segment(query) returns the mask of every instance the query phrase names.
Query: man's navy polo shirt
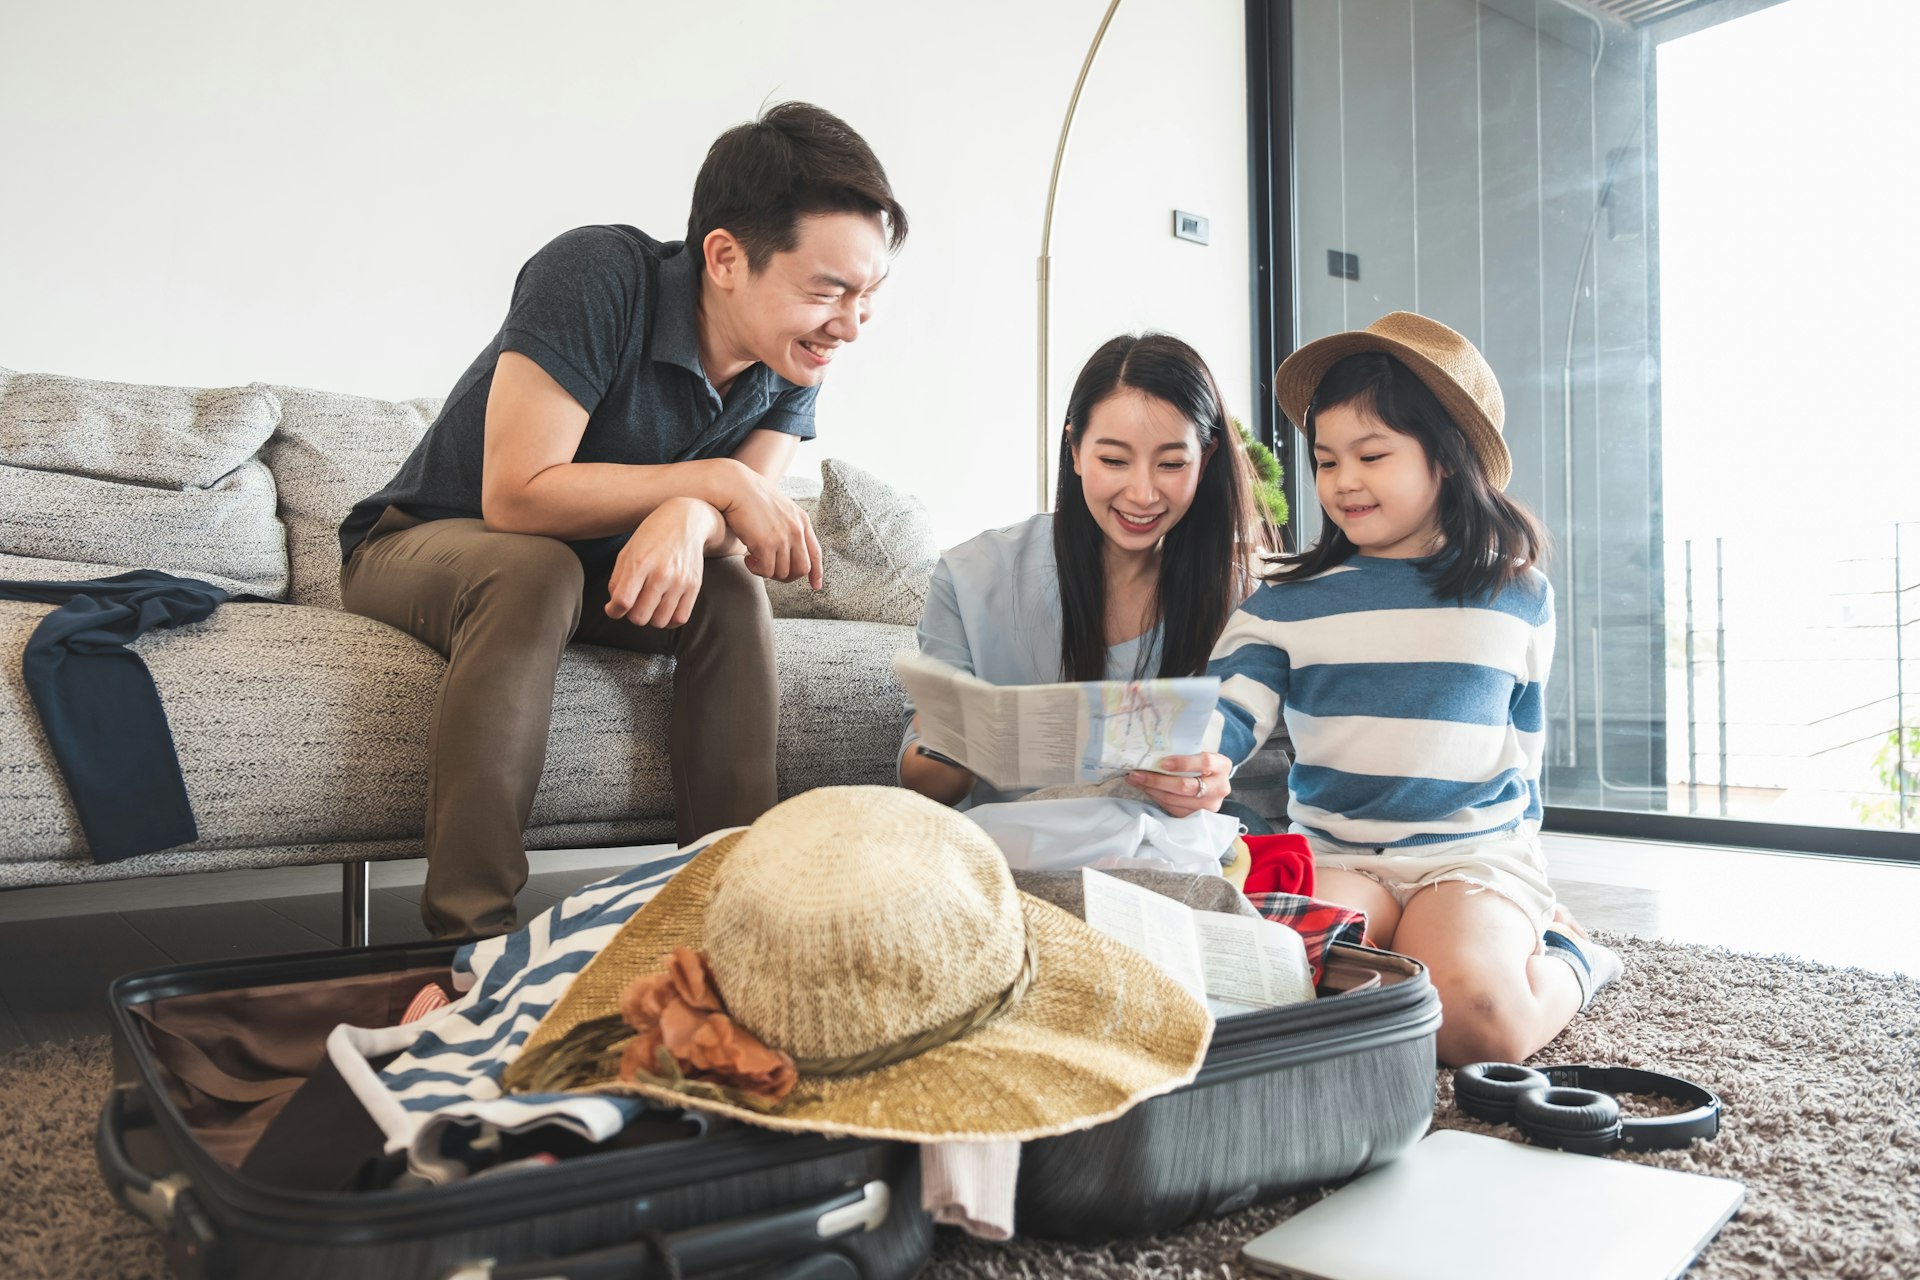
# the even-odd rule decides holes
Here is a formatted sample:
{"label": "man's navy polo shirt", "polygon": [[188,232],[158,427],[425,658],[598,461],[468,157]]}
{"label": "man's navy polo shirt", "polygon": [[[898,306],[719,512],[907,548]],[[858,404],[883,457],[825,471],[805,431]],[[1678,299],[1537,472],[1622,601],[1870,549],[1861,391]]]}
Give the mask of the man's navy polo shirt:
{"label": "man's navy polo shirt", "polygon": [[[757,362],[736,377],[723,402],[699,360],[697,318],[702,261],[679,242],[659,243],[631,226],[601,225],[567,231],[542,249],[521,268],[504,326],[456,384],[439,415],[389,484],[355,506],[339,529],[343,555],[350,555],[389,504],[425,519],[480,518],[485,412],[495,365],[502,351],[516,351],[533,360],[589,412],[589,419],[572,461],[588,463],[657,464],[730,455],[755,428],[813,438],[815,387],[799,387]],[[601,560],[625,537],[572,544],[589,562]]]}

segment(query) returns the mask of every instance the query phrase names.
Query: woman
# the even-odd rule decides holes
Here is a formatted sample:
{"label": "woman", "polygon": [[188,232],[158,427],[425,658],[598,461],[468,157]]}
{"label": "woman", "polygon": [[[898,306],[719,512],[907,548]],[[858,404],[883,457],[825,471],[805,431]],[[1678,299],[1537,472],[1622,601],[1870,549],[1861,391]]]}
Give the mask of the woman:
{"label": "woman", "polygon": [[[933,575],[918,637],[920,651],[998,685],[1203,675],[1213,644],[1233,611],[1254,585],[1254,561],[1272,546],[1271,531],[1257,513],[1244,449],[1228,418],[1216,381],[1196,351],[1168,334],[1118,336],[1101,346],[1075,379],[1061,443],[1055,511],[979,535],[944,554]],[[1174,817],[1220,809],[1230,790],[1230,761],[1211,752],[1165,759],[1166,773],[1132,773],[1128,780]],[[910,703],[899,765],[901,784],[944,803],[978,805],[1018,798],[919,748],[918,720]]]}

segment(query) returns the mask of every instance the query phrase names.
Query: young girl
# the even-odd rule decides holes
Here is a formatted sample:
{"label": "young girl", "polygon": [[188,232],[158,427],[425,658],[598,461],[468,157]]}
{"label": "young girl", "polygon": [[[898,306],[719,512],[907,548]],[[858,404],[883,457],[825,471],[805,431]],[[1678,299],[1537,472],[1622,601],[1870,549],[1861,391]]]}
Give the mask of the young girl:
{"label": "young girl", "polygon": [[1444,1062],[1520,1061],[1546,1044],[1620,969],[1615,954],[1577,934],[1556,906],[1538,837],[1544,689],[1555,639],[1551,588],[1537,566],[1546,537],[1532,515],[1502,492],[1510,475],[1502,397],[1489,365],[1465,338],[1431,319],[1404,312],[1300,348],[1278,370],[1275,394],[1311,449],[1327,529],[1312,549],[1283,563],[1227,624],[1208,669],[1222,678],[1221,751],[1238,762],[1252,754],[1284,714],[1295,751],[1288,817],[1315,850],[1316,894],[1366,911],[1371,941],[1425,962],[1444,1002],[1438,1052]]}
{"label": "young girl", "polygon": [[[999,685],[1191,676],[1203,673],[1222,626],[1252,586],[1251,563],[1271,539],[1252,497],[1249,465],[1211,372],[1191,346],[1169,335],[1118,336],[1102,345],[1081,371],[1071,392],[1061,444],[1055,511],[979,535],[944,554],[933,575],[918,635],[920,651]],[[1174,817],[1220,808],[1229,790],[1230,763],[1218,753],[1167,758],[1162,767],[1199,776],[1133,775],[1133,781]],[[986,804],[1014,798],[920,748],[917,721],[909,703],[899,765],[901,784],[944,803]]]}

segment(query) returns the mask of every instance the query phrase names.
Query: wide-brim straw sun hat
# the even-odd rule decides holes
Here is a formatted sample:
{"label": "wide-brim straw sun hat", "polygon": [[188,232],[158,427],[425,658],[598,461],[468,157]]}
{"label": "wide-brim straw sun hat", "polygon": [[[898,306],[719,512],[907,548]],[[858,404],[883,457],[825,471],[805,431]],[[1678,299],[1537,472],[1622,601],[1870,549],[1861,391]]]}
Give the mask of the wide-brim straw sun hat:
{"label": "wide-brim straw sun hat", "polygon": [[696,1085],[691,1093],[655,1075],[620,1081],[605,1042],[590,1079],[567,1084],[713,1112],[769,1128],[914,1142],[1027,1140],[1094,1126],[1194,1079],[1210,1041],[1213,1021],[1202,1003],[1143,956],[1060,909],[1016,890],[998,845],[965,816],[908,790],[883,787],[837,787],[803,793],[701,851],[625,924],[541,1022],[504,1080],[510,1092],[543,1088],[532,1065],[610,1025],[633,981],[703,952],[726,1018],[798,1066],[791,1093],[771,1104]]}
{"label": "wide-brim straw sun hat", "polygon": [[1511,456],[1503,440],[1504,400],[1494,373],[1480,352],[1462,335],[1436,320],[1410,312],[1393,312],[1363,329],[1331,335],[1301,346],[1280,365],[1275,377],[1275,394],[1288,420],[1303,433],[1314,395],[1331,366],[1356,353],[1379,352],[1397,357],[1434,393],[1481,460],[1491,485],[1503,491],[1512,475]]}

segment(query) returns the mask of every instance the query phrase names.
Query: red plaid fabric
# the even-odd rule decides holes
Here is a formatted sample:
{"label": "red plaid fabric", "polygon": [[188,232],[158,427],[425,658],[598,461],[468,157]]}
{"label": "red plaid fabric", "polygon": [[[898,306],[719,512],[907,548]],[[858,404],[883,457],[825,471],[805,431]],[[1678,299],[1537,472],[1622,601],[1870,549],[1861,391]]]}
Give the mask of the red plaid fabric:
{"label": "red plaid fabric", "polygon": [[1362,911],[1331,902],[1293,894],[1274,892],[1249,894],[1248,899],[1262,916],[1292,929],[1302,937],[1316,984],[1321,979],[1325,949],[1334,942],[1363,944],[1367,919]]}

